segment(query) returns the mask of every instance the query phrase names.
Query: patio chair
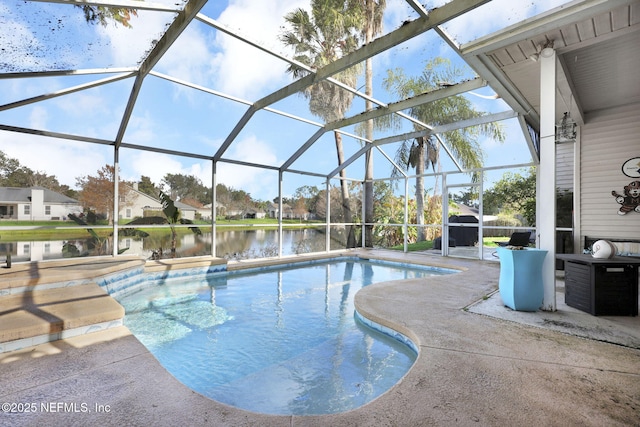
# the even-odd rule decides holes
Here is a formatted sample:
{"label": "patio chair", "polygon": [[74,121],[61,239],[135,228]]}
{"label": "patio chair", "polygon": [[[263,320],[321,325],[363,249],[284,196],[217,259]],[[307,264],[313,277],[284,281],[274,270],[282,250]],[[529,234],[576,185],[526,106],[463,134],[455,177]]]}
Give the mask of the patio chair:
{"label": "patio chair", "polygon": [[513,232],[508,242],[497,242],[499,241],[493,242],[502,247],[509,246],[519,246],[526,247],[529,245],[531,234],[530,232]]}

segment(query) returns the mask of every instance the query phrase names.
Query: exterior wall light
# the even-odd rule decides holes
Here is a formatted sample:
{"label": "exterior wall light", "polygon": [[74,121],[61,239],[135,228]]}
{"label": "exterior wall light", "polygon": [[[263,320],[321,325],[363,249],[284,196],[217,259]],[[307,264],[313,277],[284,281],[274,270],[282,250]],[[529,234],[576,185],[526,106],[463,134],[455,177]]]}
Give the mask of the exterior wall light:
{"label": "exterior wall light", "polygon": [[565,112],[563,118],[556,125],[556,143],[561,143],[576,142],[576,128],[577,126],[575,122],[570,116],[570,112]]}
{"label": "exterior wall light", "polygon": [[552,57],[554,53],[554,49],[551,47],[546,47],[540,52],[540,56],[545,57],[543,58],[548,58]]}

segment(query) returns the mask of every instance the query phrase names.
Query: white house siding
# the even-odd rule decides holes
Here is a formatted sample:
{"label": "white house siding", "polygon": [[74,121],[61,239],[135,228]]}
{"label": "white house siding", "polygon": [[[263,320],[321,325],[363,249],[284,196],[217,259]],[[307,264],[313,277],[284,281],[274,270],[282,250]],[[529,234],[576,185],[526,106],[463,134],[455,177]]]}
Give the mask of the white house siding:
{"label": "white house siding", "polygon": [[[133,188],[128,189],[126,202],[121,202],[119,209],[119,218],[130,220],[143,217],[146,210],[147,211],[156,211],[160,212],[163,210],[161,201],[156,199],[149,195]],[[196,208],[190,206],[179,202],[175,202],[176,207],[178,207],[181,213],[181,217],[185,219],[194,220],[195,218]]]}
{"label": "white house siding", "polygon": [[30,191],[30,200],[22,202],[16,202],[14,208],[12,217],[18,220],[27,221],[58,220],[65,220],[70,213],[77,214],[82,212],[82,207],[76,202],[53,202],[45,199],[44,190],[33,188],[31,189],[25,189],[25,191]]}
{"label": "white house siding", "polygon": [[575,143],[565,143],[561,144],[558,144],[556,148],[556,187],[561,190],[573,191],[574,155]]}
{"label": "white house siding", "polygon": [[127,201],[119,206],[119,219],[125,219],[132,220],[143,216],[145,210],[153,210],[162,211],[162,205],[160,201],[146,194],[134,189],[130,188],[127,195]]}
{"label": "white house siding", "polygon": [[630,212],[625,215],[617,214],[620,206],[610,192],[614,190],[619,193],[623,192],[624,186],[637,179],[624,175],[621,169],[623,162],[634,157],[640,157],[640,105],[636,104],[620,108],[596,112],[586,117],[586,123],[581,130],[580,175],[581,184],[580,189],[580,241],[584,244],[584,236],[607,238],[640,239],[640,213]]}

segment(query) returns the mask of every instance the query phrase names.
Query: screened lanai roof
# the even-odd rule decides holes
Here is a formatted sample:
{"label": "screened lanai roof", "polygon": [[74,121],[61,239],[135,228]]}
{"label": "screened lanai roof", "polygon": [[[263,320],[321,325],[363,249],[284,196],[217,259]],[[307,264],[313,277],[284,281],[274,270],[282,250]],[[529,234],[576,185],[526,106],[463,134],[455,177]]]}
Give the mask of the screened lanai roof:
{"label": "screened lanai roof", "polygon": [[[420,135],[439,135],[446,131],[492,121],[510,123],[516,131],[507,137],[527,161],[536,159],[536,135],[539,125],[539,72],[535,59],[545,45],[553,44],[563,65],[559,78],[557,116],[568,110],[581,122],[586,112],[639,100],[637,74],[628,70],[638,70],[638,1],[514,1],[460,0],[420,3],[413,0],[386,0],[382,31],[368,44],[317,70],[293,61],[294,53],[279,40],[285,26],[284,16],[298,7],[309,8],[308,1],[275,2],[194,0],[188,1],[73,0],[33,1],[0,0],[0,129],[4,147],[18,147],[38,137],[45,141],[45,148],[32,154],[50,163],[57,161],[45,149],[65,144],[112,147],[128,153],[146,152],[147,169],[139,167],[139,173],[173,165],[162,160],[163,156],[330,178],[346,167],[350,177],[362,180],[365,152],[369,150],[389,166],[399,142]],[[384,88],[387,71],[400,68],[408,75],[419,75],[427,62],[440,55],[464,70],[459,81],[445,81],[435,90],[405,99]],[[486,114],[482,118],[437,126],[419,121],[407,114],[408,108],[453,95],[466,96]],[[311,114],[302,90],[324,79],[356,96],[344,119],[326,123]],[[107,20],[106,25],[87,24],[81,6],[131,8],[128,27]],[[374,93],[365,95],[364,73],[353,88],[337,82],[335,74],[363,63],[367,58],[372,60]],[[400,119],[398,128],[376,131],[368,141],[357,128],[368,119],[392,114]],[[332,131],[339,130],[344,140],[345,161],[339,168]],[[293,63],[307,69],[308,75],[295,79],[285,70]],[[445,169],[461,169],[444,145]],[[84,149],[84,161],[69,165],[78,169],[94,155]],[[389,176],[390,166],[375,171],[378,176]],[[610,85],[622,77],[625,85]],[[603,61],[616,67],[599,67]],[[58,160],[70,162],[71,154]]]}

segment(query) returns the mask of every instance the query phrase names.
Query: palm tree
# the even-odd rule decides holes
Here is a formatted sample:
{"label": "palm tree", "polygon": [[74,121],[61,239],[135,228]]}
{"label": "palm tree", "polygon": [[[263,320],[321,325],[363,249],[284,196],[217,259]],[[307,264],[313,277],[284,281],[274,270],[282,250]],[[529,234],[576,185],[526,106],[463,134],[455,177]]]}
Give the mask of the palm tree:
{"label": "palm tree", "polygon": [[[193,224],[193,221],[181,217],[180,210],[176,207],[174,202],[171,197],[162,191],[159,191],[159,196],[162,207],[162,211],[165,217],[155,216],[148,216],[131,220],[128,225],[136,225],[168,224],[171,230],[170,257],[175,259],[177,244],[177,231],[175,226],[179,224]],[[127,228],[123,230],[123,235],[144,237],[148,237],[147,233],[140,230]],[[163,252],[161,247],[157,251],[153,251],[152,259],[159,259],[163,257]],[[197,226],[188,227],[195,235],[200,235],[203,233]]]}
{"label": "palm tree", "polygon": [[[285,20],[290,28],[279,37],[286,46],[294,48],[295,60],[314,69],[318,69],[355,50],[359,46],[357,32],[359,21],[359,6],[355,0],[312,0],[311,5],[311,15],[301,7],[287,14]],[[347,91],[328,81],[324,80],[310,86],[302,94],[309,99],[309,106],[311,113],[321,118],[327,123],[343,118],[350,107],[354,96],[351,92]],[[352,223],[352,218],[346,172],[343,168],[340,174],[343,213],[345,222]],[[335,79],[351,87],[355,87],[360,67],[354,66],[336,75]],[[339,165],[343,163],[344,157],[341,134],[334,130],[335,140]],[[293,64],[286,70],[297,78],[307,74],[308,70]],[[355,239],[352,226],[348,227],[347,247],[355,247]]]}
{"label": "palm tree", "polygon": [[[386,7],[386,0],[359,0],[360,6],[359,10],[362,12],[361,21],[361,35],[364,45],[369,44],[378,35],[382,32],[383,26],[382,24],[384,11]],[[372,223],[374,219],[373,216],[373,203],[374,199],[373,194],[373,153],[370,149],[366,154],[365,161],[365,182],[364,186],[365,210],[365,223]],[[367,96],[373,97],[373,74],[372,59],[368,58],[365,62],[365,92]],[[366,226],[364,230],[365,236],[365,246],[369,247],[373,247],[373,226]],[[373,120],[368,120],[365,124],[364,132],[366,140],[373,141],[373,133],[374,125]],[[365,102],[365,111],[373,110],[373,104],[368,98]]]}
{"label": "palm tree", "polygon": [[[432,137],[420,137],[413,140],[403,142],[396,154],[397,164],[416,169],[416,199],[418,234],[418,240],[425,240],[424,226],[424,179],[422,175],[430,165],[434,171],[439,164],[439,141]],[[450,61],[440,58],[436,58],[427,64],[422,74],[417,77],[407,77],[402,70],[389,71],[384,83],[387,89],[392,91],[404,99],[433,90],[461,79],[464,74],[461,69],[451,68]],[[484,154],[479,142],[479,137],[484,136],[490,137],[498,141],[504,141],[504,134],[501,126],[495,122],[443,133],[441,137],[464,169],[482,168]],[[471,102],[465,97],[458,95],[414,107],[410,110],[409,114],[424,123],[436,126],[482,116],[484,112],[476,110]],[[387,126],[391,123],[398,124],[395,117],[389,116],[386,123],[380,121],[379,126]],[[474,172],[471,177],[475,181],[479,178]],[[414,130],[422,130],[418,125],[414,124]],[[398,174],[395,170],[391,174]]]}

